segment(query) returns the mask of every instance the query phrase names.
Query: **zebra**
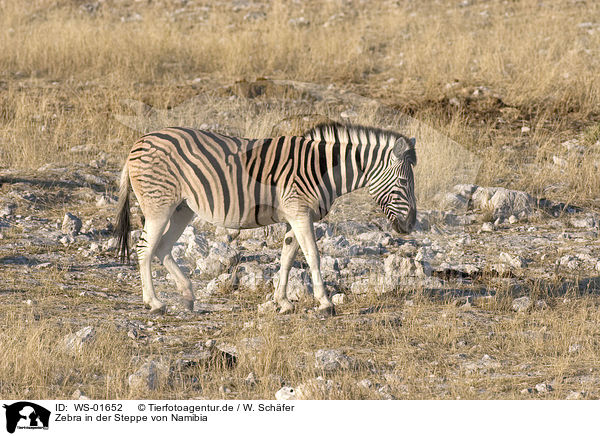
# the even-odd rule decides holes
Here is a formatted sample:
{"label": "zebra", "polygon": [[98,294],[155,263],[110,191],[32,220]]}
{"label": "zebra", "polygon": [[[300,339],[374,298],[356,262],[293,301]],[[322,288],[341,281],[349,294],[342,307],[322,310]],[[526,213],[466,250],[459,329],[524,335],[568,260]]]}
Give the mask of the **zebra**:
{"label": "zebra", "polygon": [[151,262],[155,255],[172,276],[187,308],[193,311],[194,297],[191,281],[183,273],[171,255],[171,248],[195,215],[210,223],[232,229],[249,229],[284,222],[286,227],[280,262],[279,282],[274,293],[274,299],[282,315],[295,310],[286,293],[289,273],[298,250],[302,249],[311,272],[314,296],[319,303],[318,312],[327,315],[335,314],[334,306],[325,290],[320,270],[320,259],[316,243],[313,224],[328,213],[337,197],[365,186],[391,222],[393,229],[400,233],[410,233],[415,224],[417,207],[414,186],[413,167],[417,162],[414,139],[391,131],[362,126],[331,123],[317,125],[300,136],[284,136],[262,139],[245,139],[184,127],[171,127],[142,136],[132,147],[121,173],[116,230],[118,241],[118,252],[123,262],[129,259],[130,191],[134,192],[144,217],[143,229],[137,248],[144,303],[154,312],[164,311],[165,304],[156,297],[152,283]]}

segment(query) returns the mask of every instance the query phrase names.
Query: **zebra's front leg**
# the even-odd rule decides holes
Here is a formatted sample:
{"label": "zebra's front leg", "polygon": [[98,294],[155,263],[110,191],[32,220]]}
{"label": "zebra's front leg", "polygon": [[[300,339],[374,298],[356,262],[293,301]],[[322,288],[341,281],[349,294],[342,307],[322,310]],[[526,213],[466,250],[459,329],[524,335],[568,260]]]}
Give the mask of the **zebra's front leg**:
{"label": "zebra's front leg", "polygon": [[290,222],[290,223],[310,268],[312,277],[314,296],[320,303],[318,310],[321,314],[328,315],[335,315],[335,309],[332,302],[327,295],[320,271],[320,259],[316,242],[312,218],[308,217]]}
{"label": "zebra's front leg", "polygon": [[293,312],[294,306],[289,300],[287,296],[287,284],[290,270],[296,256],[299,245],[292,229],[289,226],[284,238],[281,257],[281,262],[278,285],[275,291],[275,301],[280,307],[280,313],[283,314]]}

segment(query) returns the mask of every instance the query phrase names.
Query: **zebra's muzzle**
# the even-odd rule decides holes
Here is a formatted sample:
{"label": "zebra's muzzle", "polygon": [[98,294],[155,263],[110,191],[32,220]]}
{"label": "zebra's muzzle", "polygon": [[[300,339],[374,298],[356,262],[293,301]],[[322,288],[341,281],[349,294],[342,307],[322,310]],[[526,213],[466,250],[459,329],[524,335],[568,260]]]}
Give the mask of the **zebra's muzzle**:
{"label": "zebra's muzzle", "polygon": [[392,221],[392,226],[394,230],[398,233],[405,234],[409,234],[413,230],[416,220],[416,212],[413,208],[409,213],[405,220],[403,221],[397,218]]}

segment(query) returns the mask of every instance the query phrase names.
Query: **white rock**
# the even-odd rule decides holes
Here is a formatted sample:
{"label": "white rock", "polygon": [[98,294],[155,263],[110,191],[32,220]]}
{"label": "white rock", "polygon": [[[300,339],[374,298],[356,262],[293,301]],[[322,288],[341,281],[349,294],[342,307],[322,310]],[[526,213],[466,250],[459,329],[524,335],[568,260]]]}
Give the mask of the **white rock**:
{"label": "white rock", "polygon": [[441,206],[444,210],[448,210],[457,212],[466,211],[468,204],[468,199],[458,194],[450,193],[446,193],[441,202]]}
{"label": "white rock", "polygon": [[[309,273],[303,269],[292,267],[289,273],[287,286],[286,290],[288,299],[292,301],[298,301],[313,294],[312,284]],[[279,273],[273,279],[273,286],[276,290],[279,282]]]}
{"label": "white rock", "polygon": [[584,398],[585,397],[585,393],[582,391],[572,391],[567,395],[566,400],[579,400]]}
{"label": "white rock", "polygon": [[246,264],[240,265],[237,271],[238,285],[245,288],[253,290],[260,288],[265,287],[272,278],[273,270],[264,268],[260,265],[255,263],[248,263]]}
{"label": "white rock", "polygon": [[246,385],[251,387],[256,385],[257,383],[257,379],[255,374],[253,373],[255,372],[250,372],[244,380],[244,382]]}
{"label": "white rock", "polygon": [[557,263],[561,266],[565,267],[572,270],[579,269],[580,267],[580,260],[577,258],[573,256],[569,255],[565,255],[558,259]]}
{"label": "white rock", "polygon": [[113,237],[112,236],[109,240],[105,241],[102,245],[102,250],[104,251],[108,251],[116,249],[118,246],[118,242],[117,238]]}
{"label": "white rock", "polygon": [[584,217],[578,217],[580,218],[573,217],[570,221],[571,225],[577,228],[585,228],[594,229],[596,226],[596,221],[593,216],[588,216]]}
{"label": "white rock", "polygon": [[209,340],[205,341],[204,346],[210,349],[214,348],[216,345],[216,340],[214,339],[207,339]]}
{"label": "white rock", "polygon": [[128,377],[128,381],[129,385],[132,390],[156,390],[162,384],[166,383],[170,374],[170,368],[164,363],[154,360],[150,360],[145,363],[133,374]]}
{"label": "white rock", "polygon": [[334,231],[333,233],[333,228],[330,224],[323,222],[319,222],[314,225],[315,237],[317,241],[325,237],[329,238],[333,237]]}
{"label": "white rock", "polygon": [[452,189],[452,192],[463,197],[469,201],[472,195],[478,187],[477,185],[471,184],[457,184],[459,185],[455,185]]}
{"label": "white rock", "polygon": [[406,257],[397,254],[393,254],[385,258],[384,263],[384,269],[386,281],[389,285],[393,286],[401,282],[408,277],[415,277],[422,278],[431,276],[431,266],[427,261],[417,259],[418,255],[414,258]]}
{"label": "white rock", "polygon": [[535,389],[538,393],[546,393],[552,391],[553,389],[551,385],[544,383],[538,383],[540,384],[536,384]]}
{"label": "white rock", "polygon": [[80,231],[82,227],[82,223],[80,219],[76,216],[68,212],[64,216],[61,229],[63,233],[67,235],[76,236]]}
{"label": "white rock", "polygon": [[179,240],[181,244],[183,244],[185,248],[183,254],[190,259],[196,260],[207,256],[209,252],[208,242],[204,233],[197,232],[193,225],[188,225],[185,229]]}
{"label": "white rock", "polygon": [[231,286],[232,282],[232,275],[227,273],[223,273],[218,276],[207,283],[206,287],[202,290],[199,290],[206,296],[210,296],[215,294],[221,287]]}
{"label": "white rock", "polygon": [[296,395],[297,399],[304,400],[314,399],[316,397],[327,397],[332,391],[341,389],[341,385],[333,380],[325,379],[321,376],[314,378],[302,383],[296,387]]}
{"label": "white rock", "polygon": [[507,219],[511,214],[521,218],[531,215],[535,202],[533,198],[528,194],[522,191],[510,190],[500,187],[479,187],[472,195],[473,208],[481,210],[491,210],[493,214],[493,219]]}
{"label": "white rock", "polygon": [[196,267],[200,273],[212,276],[216,276],[230,271],[238,262],[240,255],[239,251],[223,242],[212,242],[210,245],[210,250],[208,256],[197,260]]}
{"label": "white rock", "polygon": [[331,299],[332,299],[332,301],[335,305],[339,305],[344,304],[345,300],[345,294],[341,293],[337,293],[339,294],[334,294]]}
{"label": "white rock", "polygon": [[528,296],[524,296],[513,300],[512,305],[512,310],[518,312],[523,312],[529,309],[530,308],[532,303],[530,298]]}
{"label": "white rock", "polygon": [[332,372],[343,369],[346,370],[351,368],[354,364],[353,360],[339,350],[333,349],[319,349],[315,354],[315,368],[327,372]]}
{"label": "white rock", "polygon": [[368,379],[362,379],[356,384],[360,387],[366,388],[368,389],[372,387],[373,385],[373,383]]}
{"label": "white rock", "polygon": [[285,386],[278,390],[275,394],[275,398],[280,401],[285,400],[295,400],[297,399],[295,390],[293,387]]}
{"label": "white rock", "polygon": [[494,231],[494,227],[492,223],[488,222],[486,222],[482,224],[481,231],[484,232],[492,232]]}
{"label": "white rock", "polygon": [[514,268],[521,268],[523,267],[525,263],[523,258],[517,255],[512,255],[501,251],[500,256],[500,260]]}
{"label": "white rock", "polygon": [[275,302],[271,300],[264,303],[258,305],[258,312],[261,313],[269,313],[276,312],[277,308],[277,306]]}
{"label": "white rock", "polygon": [[75,240],[72,235],[68,234],[70,235],[65,235],[60,238],[59,241],[63,246],[67,246],[75,242]]}
{"label": "white rock", "polygon": [[72,393],[71,398],[74,400],[90,400],[90,398],[85,395],[79,388]]}
{"label": "white rock", "polygon": [[65,351],[70,354],[75,354],[79,353],[83,351],[84,347],[88,345],[94,341],[96,337],[96,331],[94,327],[90,326],[87,326],[74,333],[68,335],[64,337],[63,342],[63,346]]}

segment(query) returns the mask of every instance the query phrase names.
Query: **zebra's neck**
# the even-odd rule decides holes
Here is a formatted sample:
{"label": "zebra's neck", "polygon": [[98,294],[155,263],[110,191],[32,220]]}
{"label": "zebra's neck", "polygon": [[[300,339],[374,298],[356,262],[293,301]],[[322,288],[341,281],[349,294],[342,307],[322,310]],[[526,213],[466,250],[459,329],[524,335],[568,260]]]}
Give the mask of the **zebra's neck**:
{"label": "zebra's neck", "polygon": [[318,149],[318,162],[315,168],[320,173],[321,197],[329,197],[328,208],[336,198],[347,193],[369,186],[373,179],[385,169],[384,162],[388,161],[390,152],[385,145],[375,144],[347,144],[319,142],[314,144]]}
{"label": "zebra's neck", "polygon": [[[332,147],[331,152],[333,156],[328,158],[331,167],[340,171],[342,176],[349,173],[352,179],[352,183],[341,184],[339,192],[344,193],[357,189],[368,186],[369,181],[386,169],[396,140],[402,135],[391,131],[356,125],[346,125],[338,123],[328,123],[319,125],[301,135],[312,140],[323,141]],[[336,157],[343,165],[336,165]]]}

